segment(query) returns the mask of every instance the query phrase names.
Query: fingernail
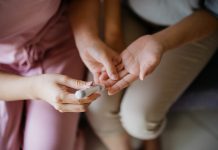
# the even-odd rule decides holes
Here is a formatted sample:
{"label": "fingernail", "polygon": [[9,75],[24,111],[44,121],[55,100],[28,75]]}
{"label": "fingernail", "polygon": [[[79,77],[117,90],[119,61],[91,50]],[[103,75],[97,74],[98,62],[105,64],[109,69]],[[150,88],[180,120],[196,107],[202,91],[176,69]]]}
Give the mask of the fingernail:
{"label": "fingernail", "polygon": [[140,80],[143,81],[145,77],[146,75],[147,77],[147,73],[145,73],[145,74],[140,76]]}
{"label": "fingernail", "polygon": [[109,88],[108,91],[108,95],[114,95],[116,93],[116,89],[113,89]]}
{"label": "fingernail", "polygon": [[117,75],[112,74],[111,77],[112,80],[118,80],[119,78],[119,76]]}
{"label": "fingernail", "polygon": [[111,96],[116,94],[118,92],[112,91],[114,92],[108,92],[108,95]]}

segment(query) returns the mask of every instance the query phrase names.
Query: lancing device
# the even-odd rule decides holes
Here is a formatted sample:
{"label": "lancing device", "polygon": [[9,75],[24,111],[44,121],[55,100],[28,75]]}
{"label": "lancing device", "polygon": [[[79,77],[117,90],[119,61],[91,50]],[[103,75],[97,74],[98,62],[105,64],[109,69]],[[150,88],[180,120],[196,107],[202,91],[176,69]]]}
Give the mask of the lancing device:
{"label": "lancing device", "polygon": [[104,87],[101,85],[94,85],[96,86],[92,86],[89,88],[85,89],[76,91],[75,93],[75,97],[78,99],[83,99],[81,98],[87,97],[92,94],[96,92],[100,92],[104,90]]}

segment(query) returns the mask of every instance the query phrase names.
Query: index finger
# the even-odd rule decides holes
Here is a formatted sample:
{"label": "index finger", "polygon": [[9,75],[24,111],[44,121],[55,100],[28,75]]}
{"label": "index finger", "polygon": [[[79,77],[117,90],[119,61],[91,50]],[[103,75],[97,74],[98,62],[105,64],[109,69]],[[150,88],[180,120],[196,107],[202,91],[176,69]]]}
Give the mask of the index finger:
{"label": "index finger", "polygon": [[108,95],[113,95],[117,93],[128,86],[130,85],[128,84],[130,84],[137,79],[137,76],[136,76],[132,74],[128,74],[114,84],[112,87],[108,88]]}

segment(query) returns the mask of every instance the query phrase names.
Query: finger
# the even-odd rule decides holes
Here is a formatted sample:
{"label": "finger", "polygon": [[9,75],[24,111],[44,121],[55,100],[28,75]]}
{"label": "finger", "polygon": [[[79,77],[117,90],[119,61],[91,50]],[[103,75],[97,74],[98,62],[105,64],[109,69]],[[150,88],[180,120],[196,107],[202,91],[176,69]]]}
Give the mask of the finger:
{"label": "finger", "polygon": [[64,76],[62,77],[58,80],[58,84],[59,83],[63,85],[67,86],[74,89],[80,89],[89,88],[92,84],[92,82],[86,82],[81,80],[77,80],[69,78],[69,77]]}
{"label": "finger", "polygon": [[89,96],[82,99],[81,99],[76,100],[80,102],[80,104],[85,104],[90,103],[96,100],[100,95],[99,93],[94,93]]}
{"label": "finger", "polygon": [[95,93],[85,98],[81,99],[77,99],[74,94],[66,94],[61,97],[60,96],[61,102],[62,103],[66,103],[78,105],[89,103],[90,103],[95,100],[101,95],[97,93]]}
{"label": "finger", "polygon": [[111,59],[107,57],[103,57],[102,60],[102,62],[104,66],[109,77],[113,80],[118,80],[119,78],[118,74],[116,70],[116,68]]}
{"label": "finger", "polygon": [[109,77],[107,73],[106,72],[102,72],[100,76],[99,75],[99,80],[102,81],[109,79]]}
{"label": "finger", "polygon": [[109,95],[113,95],[125,88],[130,84],[137,79],[137,76],[130,74],[128,74],[125,76],[110,88],[108,89],[108,93]]}
{"label": "finger", "polygon": [[116,66],[120,64],[121,62],[122,64],[122,58],[119,56],[112,59],[114,65]]}
{"label": "finger", "polygon": [[128,74],[129,74],[127,70],[123,69],[125,70],[120,71],[119,74],[119,75],[121,79],[127,75]]}
{"label": "finger", "polygon": [[147,75],[149,67],[148,69],[148,65],[147,65],[144,63],[140,65],[140,71],[139,76],[140,80],[144,80],[145,76]]}
{"label": "finger", "polygon": [[143,80],[145,77],[146,76],[153,72],[155,69],[157,65],[158,64],[151,65],[145,64],[141,64],[140,67],[140,71],[139,76],[140,80]]}
{"label": "finger", "polygon": [[[102,84],[107,88],[112,86],[113,85],[118,81],[116,80],[111,80],[110,78],[106,80],[102,80],[100,81],[101,83]],[[121,79],[128,74],[127,70],[121,70],[123,71],[119,72],[120,79]]]}
{"label": "finger", "polygon": [[101,82],[102,86],[103,84],[106,89],[107,89],[107,88],[112,86],[113,85],[117,82],[117,80],[113,80],[109,79],[107,80],[102,80]]}
{"label": "finger", "polygon": [[116,66],[118,72],[122,71],[124,69],[124,65],[125,64],[121,63],[120,64]]}
{"label": "finger", "polygon": [[87,109],[89,104],[78,105],[70,104],[57,104],[53,106],[55,107],[54,108],[60,112],[85,112]]}
{"label": "finger", "polygon": [[[121,71],[124,67],[124,64],[121,62],[123,61],[120,62],[116,64],[115,65],[117,72]],[[101,72],[106,72],[106,69],[104,68],[102,68]]]}
{"label": "finger", "polygon": [[100,83],[99,79],[100,73],[96,72],[97,73],[93,73],[93,76],[95,84],[99,84]]}

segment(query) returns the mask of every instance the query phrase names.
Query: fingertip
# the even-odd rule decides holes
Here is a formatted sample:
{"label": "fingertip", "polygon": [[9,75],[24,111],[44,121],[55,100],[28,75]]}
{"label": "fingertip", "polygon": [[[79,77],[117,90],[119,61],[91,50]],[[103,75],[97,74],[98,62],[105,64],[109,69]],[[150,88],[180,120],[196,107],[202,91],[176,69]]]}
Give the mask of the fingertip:
{"label": "fingertip", "polygon": [[140,74],[139,80],[140,79],[142,82],[144,79],[144,75]]}
{"label": "fingertip", "polygon": [[111,74],[108,76],[113,80],[118,80],[119,79],[119,75],[115,73]]}
{"label": "fingertip", "polygon": [[111,96],[115,95],[117,92],[108,92],[108,95]]}
{"label": "fingertip", "polygon": [[110,88],[108,88],[108,95],[111,96],[117,93],[116,89]]}
{"label": "fingertip", "polygon": [[110,96],[114,95],[112,93],[108,91],[108,95]]}
{"label": "fingertip", "polygon": [[147,74],[147,70],[142,68],[141,67],[140,72],[139,79],[143,81],[145,77]]}

